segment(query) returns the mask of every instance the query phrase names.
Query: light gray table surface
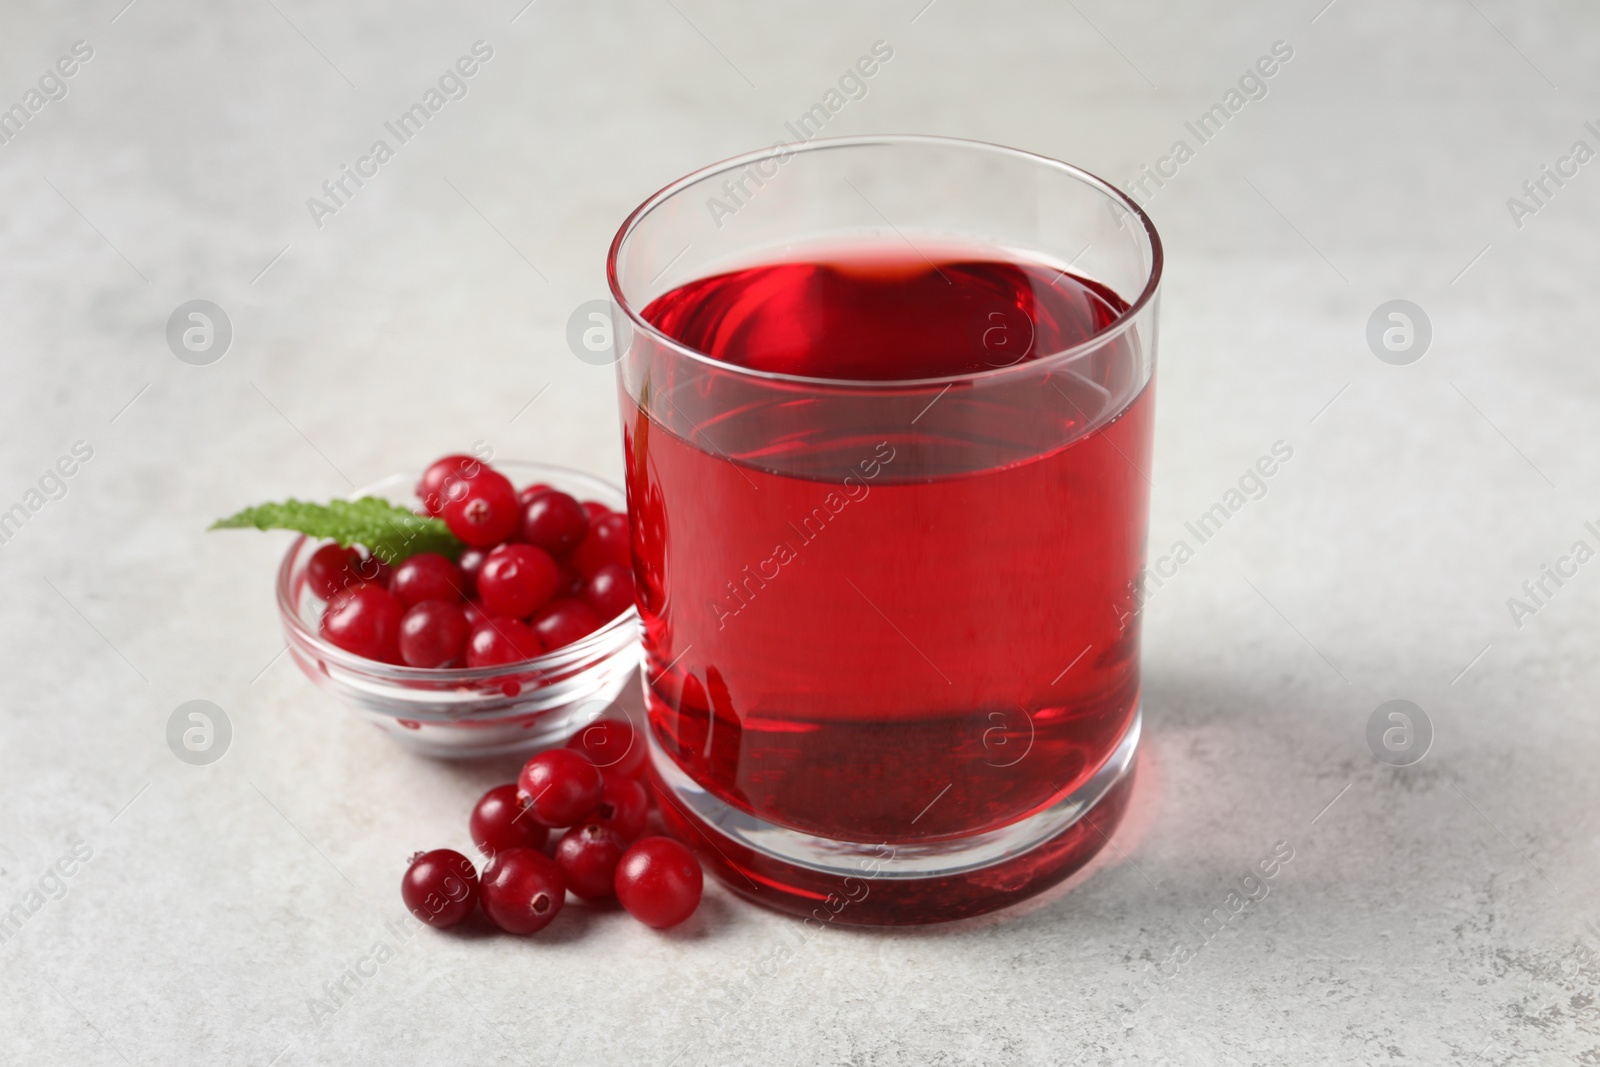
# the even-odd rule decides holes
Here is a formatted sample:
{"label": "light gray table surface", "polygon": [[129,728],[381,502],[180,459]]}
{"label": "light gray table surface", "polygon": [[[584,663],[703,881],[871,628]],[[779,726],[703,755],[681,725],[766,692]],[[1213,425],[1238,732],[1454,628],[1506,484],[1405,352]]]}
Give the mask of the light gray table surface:
{"label": "light gray table surface", "polygon": [[[1528,602],[1522,588],[1600,527],[1596,276],[1600,163],[1571,160],[1575,141],[1600,150],[1600,11],[1574,0],[976,3],[768,4],[471,0],[462,4],[15,0],[0,11],[0,107],[52,93],[0,149],[0,506],[41,504],[0,549],[0,910],[23,908],[0,952],[0,1062],[24,1064],[1022,1064],[1591,1063],[1600,1061],[1596,667],[1598,561]],[[1150,545],[1159,556],[1279,440],[1293,458],[1153,595],[1146,615],[1146,739],[1132,812],[1110,848],[1066,886],[1012,912],[942,928],[795,935],[795,923],[712,888],[695,920],[670,935],[577,907],[543,938],[393,934],[402,859],[419,846],[464,846],[469,805],[508,765],[446,765],[407,755],[306,681],[282,650],[269,584],[282,537],[204,532],[209,521],[246,503],[292,494],[330,496],[475,442],[617,478],[621,467],[612,370],[575,359],[565,340],[569,314],[604,293],[603,254],[620,219],[657,186],[711,160],[773,143],[879,40],[894,54],[827,132],[926,132],[993,140],[1069,160],[1123,183],[1187,138],[1196,151],[1147,201],[1167,248]],[[316,219],[306,204],[478,40],[494,53],[451,101],[335,213]],[[202,367],[175,359],[163,332],[175,307],[199,297],[221,305],[234,328],[226,356]],[[189,767],[166,747],[167,718],[192,698],[225,708],[234,737],[220,762]],[[1412,700],[1431,722],[1431,750],[1408,768],[1380,763],[1366,737],[1375,708]],[[1381,362],[1365,337],[1373,310],[1397,298],[1424,310],[1432,343],[1409,365]],[[1205,145],[1186,130],[1279,41],[1293,54]],[[1202,922],[1273,848],[1293,850],[1265,895],[1208,938]],[[382,940],[394,953],[327,1015],[312,1006]],[[78,443],[93,456],[59,485],[45,474]],[[44,77],[81,40],[93,54],[59,82]],[[1570,175],[1527,197],[1546,164]]]}

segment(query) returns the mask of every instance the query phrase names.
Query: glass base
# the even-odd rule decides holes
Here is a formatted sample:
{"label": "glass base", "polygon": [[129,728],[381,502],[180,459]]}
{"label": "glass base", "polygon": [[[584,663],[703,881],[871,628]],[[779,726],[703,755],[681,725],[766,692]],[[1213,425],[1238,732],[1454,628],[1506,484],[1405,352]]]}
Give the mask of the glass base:
{"label": "glass base", "polygon": [[964,837],[910,844],[837,841],[785,828],[728,805],[696,784],[651,740],[651,771],[668,831],[695,850],[705,865],[731,890],[760,904],[825,924],[866,925],[912,925],[947,921],[979,915],[1025,900],[1064,880],[1100,851],[1123,816],[1131,793],[1142,714],[1137,710],[1117,747],[1097,772],[1076,791],[1038,814],[998,829]]}

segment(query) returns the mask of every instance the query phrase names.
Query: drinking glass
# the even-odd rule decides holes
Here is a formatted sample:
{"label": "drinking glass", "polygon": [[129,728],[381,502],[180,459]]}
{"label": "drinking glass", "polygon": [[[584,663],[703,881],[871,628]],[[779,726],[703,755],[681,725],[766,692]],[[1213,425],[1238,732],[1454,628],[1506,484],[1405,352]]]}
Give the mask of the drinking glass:
{"label": "drinking glass", "polygon": [[[826,138],[754,152],[691,173],[647,199],[620,227],[608,259],[639,611],[644,619],[651,770],[666,822],[733,891],[820,922],[897,925],[966,917],[1022,900],[1066,878],[1106,842],[1128,803],[1140,730],[1139,629],[1147,518],[1160,242],[1146,214],[1114,186],[1071,165],[1014,149],[942,137]],[[971,262],[1029,266],[1020,299],[972,306],[970,328],[985,357],[979,370],[884,378],[882,368],[918,365],[919,332],[860,319],[863,372],[833,377],[747,366],[682,343],[658,325],[664,300],[688,316],[768,315],[792,292],[717,304],[718,279],[772,265],[874,261],[929,267],[955,289]],[[1101,327],[1054,345],[1033,310],[1065,283],[1109,311]],[[797,302],[787,329],[826,330],[818,305]],[[716,327],[736,336],[744,322],[717,318]]]}

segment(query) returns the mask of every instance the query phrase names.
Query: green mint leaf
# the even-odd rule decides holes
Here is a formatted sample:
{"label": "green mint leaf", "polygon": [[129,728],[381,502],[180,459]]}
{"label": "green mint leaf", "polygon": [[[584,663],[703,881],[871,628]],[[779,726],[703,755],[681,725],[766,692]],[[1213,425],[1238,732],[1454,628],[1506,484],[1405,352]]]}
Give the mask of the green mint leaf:
{"label": "green mint leaf", "polygon": [[360,545],[384,562],[393,564],[419,552],[436,552],[454,560],[465,547],[441,519],[417,515],[408,509],[372,496],[353,501],[335,500],[324,505],[292,499],[255,506],[213,523],[210,529],[243,528],[294,530],[315,538],[331,539],[344,546]]}

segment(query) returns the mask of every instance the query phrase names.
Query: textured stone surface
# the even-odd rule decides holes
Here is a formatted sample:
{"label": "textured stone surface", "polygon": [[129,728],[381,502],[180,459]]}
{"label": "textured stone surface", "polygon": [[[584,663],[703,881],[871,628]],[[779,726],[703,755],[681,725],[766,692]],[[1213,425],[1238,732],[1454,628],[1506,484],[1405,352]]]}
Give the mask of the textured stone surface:
{"label": "textured stone surface", "polygon": [[[78,39],[95,54],[0,152],[0,510],[81,439],[94,456],[0,551],[0,910],[23,901],[77,838],[94,853],[0,950],[0,1059],[31,1063],[434,1064],[1509,1063],[1600,1062],[1596,880],[1595,562],[1516,627],[1505,602],[1600,520],[1594,301],[1600,162],[1586,165],[1518,228],[1505,201],[1590,131],[1600,16],[1580,2],[1172,4],[765,4],[470,1],[464,4],[101,1],[8,5],[0,38],[0,105],[16,100]],[[687,929],[659,936],[616,915],[573,913],[538,941],[417,934],[325,1020],[308,1006],[400,918],[399,864],[416,847],[464,843],[468,805],[506,766],[446,766],[406,756],[311,687],[280,652],[268,581],[280,538],[203,533],[211,518],[265,497],[338,493],[474,440],[615,477],[621,468],[610,371],[575,360],[563,340],[570,311],[603,293],[602,255],[620,218],[651,190],[703,162],[773,141],[879,38],[896,54],[828,130],[944,132],[1036,149],[1121,180],[1156,160],[1279,39],[1294,58],[1150,200],[1168,256],[1151,545],[1158,556],[1280,439],[1294,458],[1151,598],[1147,618],[1147,746],[1133,814],[1111,850],[1067,887],[1010,915],[910,933],[830,931],[802,945],[793,923],[713,891]],[[478,39],[495,51],[456,100],[319,229],[304,205]],[[188,699],[215,700],[235,726],[231,751],[209,768],[180,764],[163,742],[167,716]],[[1364,740],[1372,710],[1395,697],[1416,701],[1434,724],[1433,751],[1409,769],[1380,764]],[[227,357],[203,368],[175,360],[162,335],[169,313],[193,297],[220,303],[236,330]],[[1432,348],[1410,367],[1380,363],[1363,339],[1369,313],[1394,297],[1416,301],[1432,319]],[[1204,941],[1201,922],[1281,840],[1295,853],[1261,898]]]}

